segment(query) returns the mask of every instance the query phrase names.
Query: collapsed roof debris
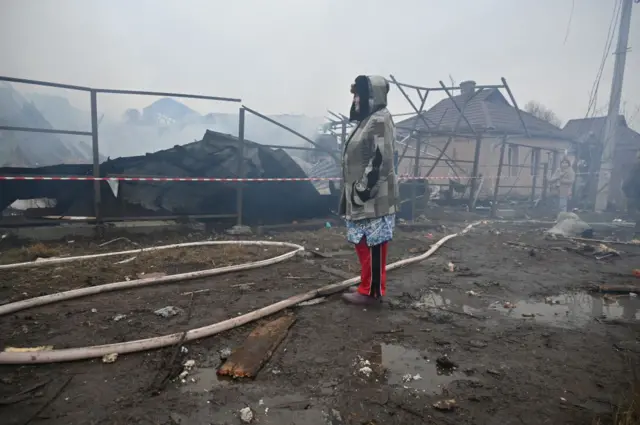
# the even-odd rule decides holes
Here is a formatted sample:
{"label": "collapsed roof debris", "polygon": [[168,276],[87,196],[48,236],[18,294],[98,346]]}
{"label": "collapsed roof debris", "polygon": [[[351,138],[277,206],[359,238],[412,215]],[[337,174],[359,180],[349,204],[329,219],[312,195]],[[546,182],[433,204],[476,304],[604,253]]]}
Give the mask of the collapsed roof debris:
{"label": "collapsed roof debris", "polygon": [[[120,182],[116,185],[101,182],[102,217],[117,217],[216,214],[236,214],[236,184],[220,182]],[[237,161],[238,139],[233,136],[207,130],[202,140],[141,156],[119,158],[102,163],[100,168],[102,177],[120,176],[137,177],[200,177],[237,178]],[[337,201],[330,196],[321,196],[311,182],[265,182],[244,184],[243,219],[247,222],[275,223],[326,216]],[[4,209],[18,199],[48,198],[56,199],[55,215],[60,215],[93,216],[93,183],[89,181],[41,181],[0,181],[0,209]],[[244,158],[244,169],[247,178],[303,178],[307,175],[283,149],[273,150],[251,141],[245,141]],[[91,165],[61,165],[36,168],[0,168],[0,175],[43,176],[49,175],[82,176],[91,175]],[[49,210],[46,215],[54,215]]]}

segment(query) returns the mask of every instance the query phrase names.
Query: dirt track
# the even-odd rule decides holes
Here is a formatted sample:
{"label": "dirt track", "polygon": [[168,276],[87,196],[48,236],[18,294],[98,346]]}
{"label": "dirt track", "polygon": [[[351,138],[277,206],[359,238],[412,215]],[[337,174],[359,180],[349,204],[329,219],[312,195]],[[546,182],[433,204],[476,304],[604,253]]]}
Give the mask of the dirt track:
{"label": "dirt track", "polygon": [[[337,295],[320,304],[292,310],[298,319],[283,342],[254,382],[219,381],[214,374],[220,363],[219,349],[238,347],[255,324],[190,344],[183,359],[195,359],[196,367],[186,383],[172,382],[157,396],[151,395],[151,387],[171,349],[124,356],[112,364],[93,361],[37,366],[0,366],[0,400],[43,382],[47,383],[25,400],[0,407],[5,424],[20,424],[53,396],[69,376],[74,378],[32,424],[240,424],[238,410],[250,405],[260,424],[547,424],[591,424],[599,415],[605,425],[622,396],[627,395],[630,376],[637,366],[636,325],[611,323],[611,319],[637,320],[639,303],[629,296],[594,298],[579,289],[589,284],[632,284],[631,270],[637,267],[639,248],[625,246],[623,256],[608,262],[562,249],[570,243],[545,240],[535,227],[484,226],[449,242],[432,259],[389,273],[389,298],[382,309],[363,309],[343,304]],[[177,284],[105,294],[34,309],[0,318],[1,345],[21,347],[52,344],[57,348],[114,342],[179,331],[216,322],[340,279],[320,270],[323,265],[355,274],[358,264],[339,228],[276,234],[273,239],[302,243],[310,250],[335,253],[329,258],[313,255],[267,268]],[[0,300],[18,299],[24,291],[30,296],[113,280],[143,272],[177,272],[180,263],[196,269],[248,261],[277,255],[277,250],[246,249],[223,253],[218,247],[196,253],[156,257],[115,268],[112,260],[58,268],[54,282],[49,267],[0,273]],[[390,249],[391,261],[416,255],[442,236],[463,226],[449,223],[445,229],[399,231]],[[188,311],[191,298],[181,293],[207,288],[211,291],[195,294],[189,324],[184,313],[172,318],[159,318],[152,311],[171,304]],[[81,242],[54,246],[58,253],[75,253],[98,249]],[[435,410],[432,403],[455,398],[457,407],[448,413]],[[458,367],[447,372],[436,366],[436,359],[446,354]],[[361,370],[368,360],[372,370],[369,377]],[[99,281],[86,282],[85,276],[96,276]],[[448,262],[455,263],[455,272],[448,271]]]}

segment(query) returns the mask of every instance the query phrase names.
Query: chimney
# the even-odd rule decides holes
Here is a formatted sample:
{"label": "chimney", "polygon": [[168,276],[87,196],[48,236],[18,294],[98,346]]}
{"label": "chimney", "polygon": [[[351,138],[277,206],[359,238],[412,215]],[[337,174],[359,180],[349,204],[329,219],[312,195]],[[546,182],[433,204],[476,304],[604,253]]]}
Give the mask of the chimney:
{"label": "chimney", "polygon": [[475,92],[476,82],[472,80],[468,80],[460,83],[461,94],[464,96],[469,96],[471,95]]}

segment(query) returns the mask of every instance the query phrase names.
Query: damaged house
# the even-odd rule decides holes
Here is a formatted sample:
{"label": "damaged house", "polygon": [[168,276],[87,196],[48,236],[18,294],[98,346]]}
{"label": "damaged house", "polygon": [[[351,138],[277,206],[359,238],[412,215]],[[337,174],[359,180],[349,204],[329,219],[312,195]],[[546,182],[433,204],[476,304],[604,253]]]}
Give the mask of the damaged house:
{"label": "damaged house", "polygon": [[[101,183],[101,215],[106,220],[117,217],[158,216],[234,216],[236,212],[237,182],[183,182],[109,181]],[[238,170],[238,139],[233,136],[207,130],[202,140],[141,156],[117,158],[102,163],[100,169],[102,177],[152,177],[156,176],[185,177],[236,178]],[[243,184],[243,220],[248,223],[281,223],[296,220],[327,216],[338,202],[333,195],[321,195],[310,181],[293,182],[252,182]],[[53,211],[47,211],[47,215],[70,216],[93,216],[93,183],[89,181],[18,181],[0,181],[0,208],[4,209],[17,199],[46,198],[57,200]],[[280,149],[272,149],[250,141],[245,141],[243,168],[247,178],[306,178],[306,174],[287,153]],[[62,175],[87,176],[92,174],[91,165],[59,165],[50,167],[28,168],[7,167],[0,169],[0,175]]]}
{"label": "damaged house", "polygon": [[[563,129],[563,133],[567,136],[578,140],[578,160],[577,168],[580,173],[576,186],[576,198],[585,206],[594,206],[597,188],[597,174],[600,170],[606,117],[585,118],[569,120]],[[615,150],[613,160],[613,169],[611,174],[608,201],[612,206],[624,206],[626,199],[622,191],[622,183],[636,161],[636,157],[640,150],[640,134],[629,127],[624,116],[620,115],[617,121]]]}
{"label": "damaged house", "polygon": [[[441,150],[445,153],[435,166],[430,176],[438,177],[429,183],[444,186],[454,184],[464,190],[471,188],[475,162],[477,174],[483,176],[482,183],[476,178],[480,199],[492,197],[500,159],[501,144],[506,143],[498,195],[503,198],[528,198],[537,196],[542,192],[544,164],[547,164],[548,174],[552,173],[559,164],[561,157],[573,150],[574,140],[559,128],[524,111],[518,112],[507,100],[499,90],[494,88],[477,89],[474,80],[460,83],[461,91],[459,95],[444,99],[422,114],[424,120],[419,117],[413,117],[397,123],[398,139],[409,137],[406,141],[407,146],[398,145],[398,151],[407,150],[398,167],[399,174],[413,174],[416,152],[416,140],[421,140],[421,151],[418,169],[422,177],[435,164]],[[463,112],[462,118],[456,104]]]}

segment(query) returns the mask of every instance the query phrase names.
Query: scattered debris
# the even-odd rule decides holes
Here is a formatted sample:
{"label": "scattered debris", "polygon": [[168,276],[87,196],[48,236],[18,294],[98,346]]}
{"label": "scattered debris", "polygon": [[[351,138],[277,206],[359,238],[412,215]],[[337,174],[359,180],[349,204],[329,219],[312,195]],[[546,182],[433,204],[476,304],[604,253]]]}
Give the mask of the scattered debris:
{"label": "scattered debris", "polygon": [[487,369],[487,373],[494,376],[498,377],[502,375],[500,372],[493,369]]}
{"label": "scattered debris", "polygon": [[438,357],[436,361],[436,363],[440,368],[445,369],[454,369],[458,368],[458,364],[451,360],[448,356],[444,355],[445,356]]}
{"label": "scattered debris", "polygon": [[421,380],[422,378],[420,375],[420,374],[413,375],[409,374],[407,374],[402,377],[402,381],[405,383],[411,382],[414,381]]}
{"label": "scattered debris", "polygon": [[200,290],[192,291],[181,293],[182,296],[188,295],[192,295],[200,293],[203,293],[211,291],[211,289],[204,289]]}
{"label": "scattered debris", "polygon": [[92,308],[91,311],[92,313],[96,313],[99,311],[95,308]]}
{"label": "scattered debris", "polygon": [[166,273],[162,272],[155,272],[147,274],[144,273],[146,272],[140,272],[142,273],[138,273],[137,276],[139,279],[146,278],[144,279],[158,278],[166,276]]}
{"label": "scattered debris", "polygon": [[356,361],[356,365],[358,368],[358,373],[367,376],[365,377],[369,377],[373,371],[371,367],[371,365],[370,361],[358,356]]}
{"label": "scattered debris", "polygon": [[369,377],[372,372],[372,368],[369,366],[364,366],[357,371],[367,377]]}
{"label": "scattered debris", "polygon": [[230,235],[239,236],[249,236],[253,233],[250,227],[249,226],[239,225],[235,225],[231,228],[226,230],[226,233]]}
{"label": "scattered debris", "polygon": [[225,362],[217,371],[218,375],[229,376],[236,378],[251,377],[255,377],[260,370],[286,336],[290,328],[296,320],[294,315],[287,315],[269,322],[254,329],[247,338],[242,346],[234,351]]}
{"label": "scattered debris", "polygon": [[153,313],[157,315],[166,318],[172,317],[183,313],[183,310],[178,307],[172,306],[168,306],[155,311]]}
{"label": "scattered debris", "polygon": [[[134,242],[129,239],[125,237],[120,237],[103,243],[97,246],[99,247],[103,247],[116,242],[119,241],[125,241],[135,246],[139,246],[139,244],[135,242]],[[72,242],[74,241],[69,241]]]}
{"label": "scattered debris", "polygon": [[128,316],[124,314],[119,314],[115,316],[114,316],[112,320],[116,322],[117,322],[126,318]]}
{"label": "scattered debris", "polygon": [[113,264],[119,265],[128,263],[134,261],[137,257],[138,256],[134,256],[127,259],[116,262]]}
{"label": "scattered debris", "polygon": [[102,362],[108,364],[114,363],[117,359],[118,357],[118,353],[109,353],[111,354],[107,354],[102,357]]}
{"label": "scattered debris", "polygon": [[231,356],[232,352],[233,351],[229,348],[227,347],[220,350],[219,351],[219,356],[221,360],[225,360],[229,358]]}
{"label": "scattered debris", "polygon": [[186,378],[195,366],[195,360],[188,360],[184,362],[182,372],[178,375],[178,379],[180,379],[182,383],[186,383]]}
{"label": "scattered debris", "polygon": [[336,425],[341,424],[343,423],[343,419],[340,412],[338,410],[334,409],[330,409],[328,413],[323,411],[323,415],[326,423],[329,425]]}
{"label": "scattered debris", "polygon": [[438,410],[443,411],[450,411],[454,410],[457,405],[456,400],[454,399],[448,399],[446,400],[441,400],[433,404],[433,407]]}
{"label": "scattered debris", "polygon": [[250,407],[246,407],[240,410],[240,418],[243,423],[250,423],[254,420],[254,416],[253,412]]}
{"label": "scattered debris", "polygon": [[577,214],[570,212],[560,212],[558,215],[555,225],[550,229],[546,231],[546,233],[553,236],[572,237],[578,237],[591,228],[586,222],[582,221]]}
{"label": "scattered debris", "polygon": [[470,290],[466,292],[467,295],[472,296],[478,296],[480,295],[476,292],[472,290]]}

